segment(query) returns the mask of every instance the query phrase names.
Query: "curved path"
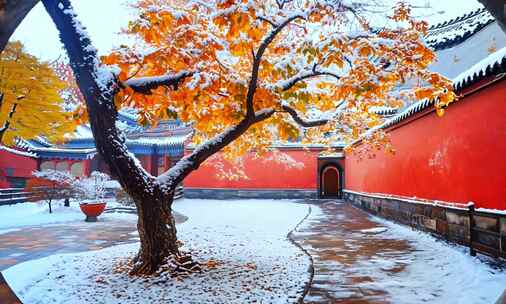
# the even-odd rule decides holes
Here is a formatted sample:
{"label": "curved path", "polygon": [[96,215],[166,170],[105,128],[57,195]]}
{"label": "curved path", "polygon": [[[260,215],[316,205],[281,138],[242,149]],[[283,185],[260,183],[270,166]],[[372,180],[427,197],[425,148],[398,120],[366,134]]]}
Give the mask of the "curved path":
{"label": "curved path", "polygon": [[438,241],[427,234],[373,217],[361,210],[339,201],[312,203],[312,211],[307,220],[290,235],[291,239],[299,244],[312,256],[314,272],[312,283],[303,303],[345,303],[349,304],[384,303],[494,303],[499,297],[506,284],[506,273],[470,257],[465,249]]}

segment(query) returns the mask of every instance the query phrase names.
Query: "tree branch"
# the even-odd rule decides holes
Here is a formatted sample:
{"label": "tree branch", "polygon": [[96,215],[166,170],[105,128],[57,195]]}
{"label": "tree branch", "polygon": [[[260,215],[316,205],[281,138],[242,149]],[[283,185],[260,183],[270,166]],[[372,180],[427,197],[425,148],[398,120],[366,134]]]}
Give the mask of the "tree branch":
{"label": "tree branch", "polygon": [[329,71],[317,71],[315,65],[311,71],[301,72],[290,78],[284,81],[281,85],[281,90],[286,91],[293,87],[293,86],[299,82],[304,80],[307,79],[320,76],[331,76],[339,80],[340,76],[336,74]]}
{"label": "tree branch", "polygon": [[184,81],[187,77],[191,77],[193,74],[193,72],[183,71],[176,74],[168,74],[161,76],[143,77],[130,79],[122,83],[122,86],[131,88],[135,91],[139,93],[146,94],[151,94],[151,90],[157,88],[161,86],[172,86],[176,90],[179,84]]}
{"label": "tree branch", "polygon": [[246,102],[247,110],[246,117],[250,119],[254,118],[254,108],[253,101],[255,92],[257,88],[258,74],[261,61],[263,55],[269,45],[280,32],[289,24],[293,21],[297,19],[301,19],[304,17],[301,15],[295,15],[287,19],[271,31],[265,38],[260,45],[254,58],[252,69],[250,82],[249,83],[248,90],[246,98]]}
{"label": "tree branch", "polygon": [[303,127],[307,128],[321,126],[326,124],[330,121],[328,119],[314,120],[306,120],[299,116],[299,115],[296,110],[284,104],[283,106],[282,104],[282,109],[289,114],[296,123]]}
{"label": "tree branch", "polygon": [[92,45],[91,41],[77,17],[69,0],[42,0],[46,10],[55,24],[60,34],[60,38],[67,52],[70,63],[75,76],[77,84],[85,100],[89,116],[89,120],[97,150],[125,190],[135,199],[153,187],[154,178],[145,171],[128,151],[125,140],[116,127],[117,111],[114,102],[114,97],[117,92],[118,83],[113,74],[101,64],[96,50]]}
{"label": "tree branch", "polygon": [[25,0],[21,1],[17,0],[0,0],[0,53],[2,52],[10,38],[18,26],[23,20],[30,11],[40,0]]}
{"label": "tree branch", "polygon": [[276,4],[277,3],[279,9],[283,9],[283,8],[285,4],[294,1],[292,0],[276,0]]}
{"label": "tree branch", "polygon": [[275,28],[279,26],[278,24],[277,24],[273,21],[264,16],[257,16],[257,20],[258,19],[260,20],[268,23]]}
{"label": "tree branch", "polygon": [[265,109],[256,112],[252,118],[246,117],[236,125],[227,129],[217,136],[196,148],[193,152],[176,163],[177,164],[157,178],[158,182],[166,187],[171,188],[183,181],[191,172],[195,170],[207,159],[235,140],[243,134],[254,124],[264,120],[270,117],[275,113],[275,109]]}
{"label": "tree branch", "polygon": [[[15,114],[16,110],[18,104],[16,102],[12,107],[5,122],[3,127],[0,130],[0,143],[4,142],[3,141],[3,138],[7,130],[9,129],[10,125],[12,119],[14,114]],[[3,100],[3,93],[1,96]]]}

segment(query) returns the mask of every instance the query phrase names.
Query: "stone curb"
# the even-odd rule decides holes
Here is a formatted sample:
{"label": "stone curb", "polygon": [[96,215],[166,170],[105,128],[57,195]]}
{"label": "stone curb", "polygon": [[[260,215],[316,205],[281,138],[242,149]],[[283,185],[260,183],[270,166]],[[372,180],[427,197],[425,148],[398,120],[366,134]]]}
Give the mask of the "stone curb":
{"label": "stone curb", "polygon": [[308,212],[305,216],[287,235],[288,240],[295,246],[301,250],[305,254],[309,257],[310,263],[308,270],[309,274],[310,274],[308,282],[305,284],[303,293],[302,294],[297,301],[298,304],[304,303],[304,299],[305,297],[308,293],[312,285],[313,280],[315,272],[314,267],[314,262],[313,258],[309,252],[300,244],[295,241],[292,236],[293,234],[299,227],[311,214],[312,210],[310,205],[308,203]]}

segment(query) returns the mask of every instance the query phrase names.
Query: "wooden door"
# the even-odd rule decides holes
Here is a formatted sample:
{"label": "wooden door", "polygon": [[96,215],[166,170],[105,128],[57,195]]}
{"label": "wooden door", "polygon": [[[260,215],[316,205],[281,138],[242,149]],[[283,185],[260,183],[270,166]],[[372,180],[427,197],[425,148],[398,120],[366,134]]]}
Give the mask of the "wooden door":
{"label": "wooden door", "polygon": [[323,188],[322,186],[323,192],[323,196],[326,197],[337,197],[339,192],[339,174],[338,170],[334,167],[327,167],[323,172],[323,176],[322,180]]}

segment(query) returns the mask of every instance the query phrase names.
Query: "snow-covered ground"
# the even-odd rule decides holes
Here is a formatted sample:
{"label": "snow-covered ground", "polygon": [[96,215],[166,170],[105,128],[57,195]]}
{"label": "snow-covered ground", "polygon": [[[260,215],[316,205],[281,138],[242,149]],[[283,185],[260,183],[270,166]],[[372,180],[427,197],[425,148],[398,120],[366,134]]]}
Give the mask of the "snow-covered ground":
{"label": "snow-covered ground", "polygon": [[[52,224],[56,224],[68,222],[84,220],[85,216],[80,209],[77,201],[70,201],[70,207],[63,207],[63,200],[59,200],[52,203],[52,209],[53,213],[49,214],[48,204],[44,202],[24,203],[4,206],[0,206],[0,234],[16,231],[23,227],[30,226],[38,226]],[[127,217],[132,218],[136,215],[111,213],[113,214],[103,214],[100,218],[101,221],[106,221],[112,218],[123,217]],[[117,203],[113,200],[107,199],[107,207],[117,206]]]}
{"label": "snow-covered ground", "polygon": [[[506,289],[506,273],[504,269],[494,267],[486,263],[487,259],[483,257],[474,257],[470,256],[468,249],[462,246],[452,245],[442,241],[438,240],[426,233],[414,230],[406,226],[402,226],[380,218],[375,217],[372,219],[389,228],[385,236],[393,238],[400,238],[409,240],[410,244],[414,249],[413,253],[397,259],[371,259],[368,263],[380,265],[385,268],[395,267],[401,264],[407,265],[406,271],[401,272],[397,281],[389,281],[390,286],[385,286],[386,290],[391,290],[392,303],[406,303],[407,299],[421,299],[425,302],[432,303],[455,303],[464,304],[495,303]],[[428,290],[435,290],[432,294],[423,292]]]}
{"label": "snow-covered ground", "polygon": [[305,298],[305,303],[349,303],[386,303],[483,304],[495,303],[506,288],[506,271],[484,256],[472,257],[469,253],[469,249],[463,246],[453,245],[437,239],[428,234],[366,213],[349,205],[330,203],[326,205],[313,205],[311,214],[296,231],[296,237],[311,254],[315,262],[315,275],[311,290]]}
{"label": "snow-covered ground", "polygon": [[307,213],[308,206],[284,201],[258,200],[225,201],[184,199],[176,202],[173,209],[189,217],[187,221],[178,226],[178,237],[185,242],[184,248],[191,251],[195,259],[201,262],[212,261],[209,265],[216,264],[215,268],[204,267],[205,271],[183,279],[166,279],[162,277],[148,279],[134,278],[113,271],[113,264],[135,254],[139,244],[120,245],[101,250],[81,253],[56,255],[15,265],[3,272],[5,278],[24,303],[254,303],[294,303],[300,295],[309,277],[308,268],[310,263],[308,257],[288,241],[287,235]]}

